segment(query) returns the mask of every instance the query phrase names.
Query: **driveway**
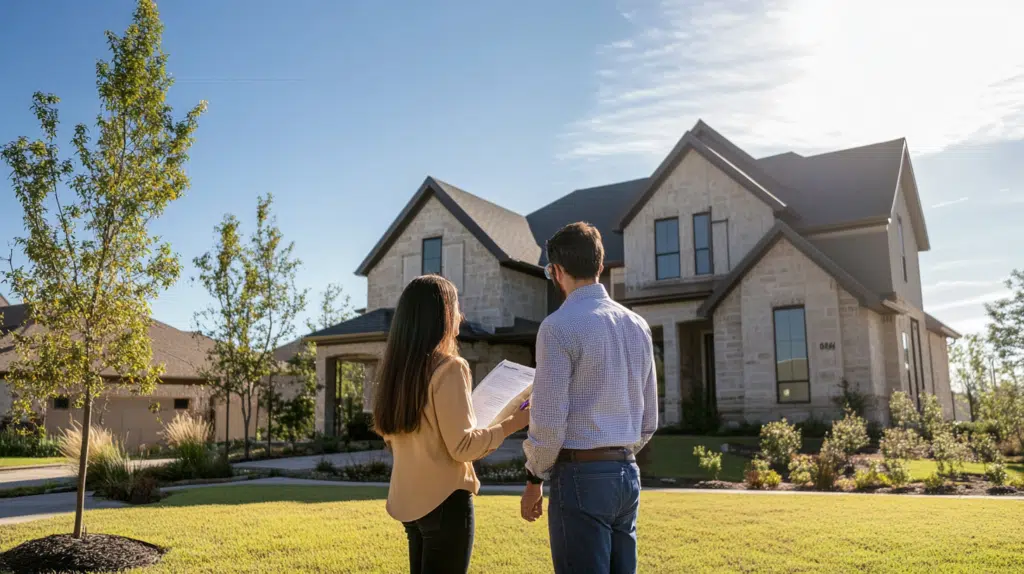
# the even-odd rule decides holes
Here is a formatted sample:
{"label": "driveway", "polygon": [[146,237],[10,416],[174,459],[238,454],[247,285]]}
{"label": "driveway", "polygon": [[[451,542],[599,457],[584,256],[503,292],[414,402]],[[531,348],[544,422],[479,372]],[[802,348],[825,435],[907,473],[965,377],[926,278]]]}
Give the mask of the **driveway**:
{"label": "driveway", "polygon": [[[63,484],[72,482],[75,476],[74,472],[64,466],[46,467],[23,469],[0,470],[0,490],[19,487],[40,486],[48,484]],[[168,463],[171,459],[136,460],[136,465],[141,467],[156,466]]]}

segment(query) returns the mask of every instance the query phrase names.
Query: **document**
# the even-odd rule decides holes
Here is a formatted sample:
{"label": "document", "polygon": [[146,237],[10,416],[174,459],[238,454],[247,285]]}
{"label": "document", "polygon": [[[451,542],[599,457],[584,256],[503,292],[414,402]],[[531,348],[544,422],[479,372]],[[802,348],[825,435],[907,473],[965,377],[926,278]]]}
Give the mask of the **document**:
{"label": "document", "polygon": [[472,401],[478,428],[487,428],[499,423],[509,417],[530,398],[535,374],[535,369],[505,360],[498,364],[478,385],[472,393]]}

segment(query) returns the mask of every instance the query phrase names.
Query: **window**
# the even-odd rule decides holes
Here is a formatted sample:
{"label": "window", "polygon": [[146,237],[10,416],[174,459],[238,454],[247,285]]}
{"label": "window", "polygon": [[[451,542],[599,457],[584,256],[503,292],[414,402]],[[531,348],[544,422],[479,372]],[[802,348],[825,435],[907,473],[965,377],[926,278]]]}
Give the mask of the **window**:
{"label": "window", "polygon": [[174,410],[185,410],[189,409],[190,403],[190,398],[174,398]]}
{"label": "window", "polygon": [[428,275],[433,274],[438,275],[442,275],[442,241],[440,237],[423,239],[422,270],[422,275]]}
{"label": "window", "polygon": [[805,311],[803,307],[775,308],[774,314],[775,353],[778,403],[810,403],[808,358],[806,336]]}
{"label": "window", "polygon": [[69,397],[65,396],[60,396],[53,399],[53,408],[56,410],[68,410],[70,407],[70,401]]}
{"label": "window", "polygon": [[657,280],[676,278],[680,277],[679,234],[679,225],[678,218],[672,218],[655,221],[656,275]]}
{"label": "window", "polygon": [[694,252],[695,260],[695,275],[705,275],[712,274],[713,270],[711,247],[711,234],[710,213],[702,213],[693,215]]}
{"label": "window", "polygon": [[902,269],[904,281],[907,282],[908,280],[906,253],[904,238],[904,230],[901,216],[897,215],[898,231],[901,253]]}

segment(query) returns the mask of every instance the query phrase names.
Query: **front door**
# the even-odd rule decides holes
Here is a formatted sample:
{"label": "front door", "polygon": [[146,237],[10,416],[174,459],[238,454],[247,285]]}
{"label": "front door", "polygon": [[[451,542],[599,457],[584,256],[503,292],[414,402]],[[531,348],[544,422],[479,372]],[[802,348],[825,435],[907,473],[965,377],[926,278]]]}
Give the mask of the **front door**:
{"label": "front door", "polygon": [[717,395],[716,386],[715,363],[714,337],[712,332],[705,332],[702,337],[703,341],[702,347],[703,353],[702,359],[703,365],[704,387],[704,406],[707,413],[712,414],[716,413],[717,409]]}

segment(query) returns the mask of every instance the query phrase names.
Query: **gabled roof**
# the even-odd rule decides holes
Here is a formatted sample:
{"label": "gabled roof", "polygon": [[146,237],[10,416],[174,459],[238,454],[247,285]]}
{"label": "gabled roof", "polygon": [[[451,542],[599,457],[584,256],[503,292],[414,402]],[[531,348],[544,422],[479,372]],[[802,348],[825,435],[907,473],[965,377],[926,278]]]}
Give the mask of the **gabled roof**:
{"label": "gabled roof", "polygon": [[[622,213],[631,205],[646,187],[648,179],[642,178],[613,184],[577,190],[541,208],[526,217],[537,244],[542,246],[556,232],[566,225],[580,221],[584,221],[596,227],[602,235],[605,252],[606,265],[621,264],[624,260],[623,239],[618,227]],[[546,265],[547,261],[546,251],[542,248],[539,264]]]}
{"label": "gabled roof", "polygon": [[[391,308],[381,308],[315,332],[301,339],[317,341],[340,339],[344,341],[359,340],[385,340],[394,318],[395,310]],[[528,339],[536,335],[539,323],[515,317],[513,326],[496,329],[492,332],[484,326],[470,321],[463,321],[460,325],[459,335],[460,340],[498,342],[507,342],[511,340]]]}
{"label": "gabled roof", "polygon": [[620,231],[627,226],[687,154],[692,151],[699,154],[768,205],[778,214],[795,215],[777,194],[779,185],[761,170],[754,159],[713,130],[702,121],[698,121],[694,128],[684,134],[647,181],[646,188],[623,216],[619,224]]}
{"label": "gabled roof", "polygon": [[[209,351],[213,345],[213,340],[193,332],[183,331],[156,320],[152,320],[149,330],[152,352],[152,365],[163,364],[165,370],[162,380],[180,379],[203,380],[202,371],[207,364]],[[0,373],[5,373],[18,358],[10,330],[17,329],[26,334],[43,332],[43,327],[31,321],[26,305],[11,305],[4,308],[4,329],[0,330]],[[104,376],[115,376],[112,371]]]}
{"label": "gabled roof", "polygon": [[321,330],[309,334],[304,338],[314,340],[326,338],[372,334],[386,334],[389,330],[394,313],[394,309],[382,308],[352,318]]}
{"label": "gabled roof", "polygon": [[957,339],[963,337],[960,333],[943,323],[932,315],[925,313],[925,322],[927,330],[950,338]]}
{"label": "gabled roof", "polygon": [[778,220],[771,230],[763,237],[714,290],[698,311],[700,315],[708,317],[732,290],[739,285],[742,279],[778,241],[785,239],[830,275],[848,292],[852,295],[864,306],[881,313],[887,313],[891,311],[884,305],[881,297],[867,288],[784,222]]}
{"label": "gabled roof", "polygon": [[0,307],[4,307],[9,305],[9,303],[5,297],[1,294],[0,295]]}
{"label": "gabled roof", "polygon": [[479,242],[503,264],[511,264],[528,267],[536,267],[540,257],[541,248],[535,242],[528,223],[524,216],[477,197],[454,186],[428,176],[419,189],[378,242],[356,271],[357,275],[366,276],[376,263],[383,257],[394,242],[431,197],[436,197]]}

